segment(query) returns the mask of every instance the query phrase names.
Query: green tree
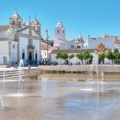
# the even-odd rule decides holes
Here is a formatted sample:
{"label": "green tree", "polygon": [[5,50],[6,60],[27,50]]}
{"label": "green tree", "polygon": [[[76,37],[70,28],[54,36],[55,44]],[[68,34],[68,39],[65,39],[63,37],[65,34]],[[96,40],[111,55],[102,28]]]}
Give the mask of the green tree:
{"label": "green tree", "polygon": [[115,55],[115,59],[116,61],[120,60],[120,53],[118,49],[116,47],[113,51],[114,57]]}
{"label": "green tree", "polygon": [[69,59],[73,59],[74,58],[74,54],[72,54],[68,56]]}
{"label": "green tree", "polygon": [[114,56],[115,54],[119,54],[119,51],[116,47],[113,51]]}
{"label": "green tree", "polygon": [[112,65],[114,63],[115,57],[114,53],[112,51],[108,51],[107,55],[105,56],[110,60],[112,60]]}
{"label": "green tree", "polygon": [[91,52],[85,51],[83,57],[83,58],[85,61],[86,63],[86,60],[90,59],[91,56],[90,53]]}
{"label": "green tree", "polygon": [[56,55],[56,59],[62,59],[62,51],[58,51]]}
{"label": "green tree", "polygon": [[61,59],[61,63],[62,65],[62,60],[65,60],[65,62],[68,58],[68,53],[63,51],[58,51],[56,55],[56,59]]}
{"label": "green tree", "polygon": [[88,60],[90,57],[90,52],[86,51],[85,50],[83,57],[84,60]]}
{"label": "green tree", "polygon": [[92,63],[93,57],[94,56],[90,54],[89,58],[90,58],[91,63]]}
{"label": "green tree", "polygon": [[78,59],[82,61],[83,64],[83,60],[84,54],[83,53],[78,53],[76,56]]}
{"label": "green tree", "polygon": [[106,56],[107,55],[103,53],[99,55],[99,61],[100,59],[103,63],[104,61],[104,60]]}
{"label": "green tree", "polygon": [[62,59],[66,61],[68,58],[68,53],[63,51],[62,54]]}

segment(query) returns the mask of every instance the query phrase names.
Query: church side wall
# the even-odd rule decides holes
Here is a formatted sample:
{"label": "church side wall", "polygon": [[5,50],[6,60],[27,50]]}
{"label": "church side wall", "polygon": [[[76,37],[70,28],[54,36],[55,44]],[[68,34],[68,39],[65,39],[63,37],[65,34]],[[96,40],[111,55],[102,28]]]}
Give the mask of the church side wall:
{"label": "church side wall", "polygon": [[9,64],[9,56],[8,49],[9,51],[8,41],[0,41],[0,65],[3,65],[4,63],[4,59],[3,59],[5,56],[6,60],[6,64]]}
{"label": "church side wall", "polygon": [[39,63],[40,59],[39,60],[40,56],[39,58],[40,54],[40,41],[38,40],[33,40],[33,46],[35,46],[34,57],[34,61],[35,59],[35,55],[37,51],[37,63]]}
{"label": "church side wall", "polygon": [[17,62],[17,42],[12,41],[11,46],[11,62],[13,63]]}
{"label": "church side wall", "polygon": [[24,64],[27,64],[27,51],[28,39],[20,37],[19,50],[19,62],[22,58],[22,53],[24,49],[25,55]]}

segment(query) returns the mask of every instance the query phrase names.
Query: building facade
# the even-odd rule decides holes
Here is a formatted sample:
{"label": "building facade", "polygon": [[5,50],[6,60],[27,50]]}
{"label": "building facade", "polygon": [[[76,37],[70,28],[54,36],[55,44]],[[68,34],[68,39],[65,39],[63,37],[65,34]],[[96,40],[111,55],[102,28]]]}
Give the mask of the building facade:
{"label": "building facade", "polygon": [[24,64],[39,64],[41,53],[40,47],[41,41],[41,25],[35,17],[32,22],[30,21],[27,23],[23,24],[23,20],[16,11],[15,12],[12,17],[9,18],[9,25],[5,26],[0,26],[0,45],[1,47],[3,43],[5,47],[2,49],[0,49],[0,64],[11,64],[17,62],[18,64],[21,59],[25,60],[24,61]]}
{"label": "building facade", "polygon": [[102,37],[92,38],[89,36],[88,39],[88,48],[86,49],[95,49],[100,43],[104,44],[106,48],[110,49],[114,49],[115,47],[115,39],[113,38]]}
{"label": "building facade", "polygon": [[60,44],[59,49],[60,50],[81,50],[85,48],[84,45],[84,41],[82,35],[79,35],[77,39],[72,40],[64,42],[65,43]]}

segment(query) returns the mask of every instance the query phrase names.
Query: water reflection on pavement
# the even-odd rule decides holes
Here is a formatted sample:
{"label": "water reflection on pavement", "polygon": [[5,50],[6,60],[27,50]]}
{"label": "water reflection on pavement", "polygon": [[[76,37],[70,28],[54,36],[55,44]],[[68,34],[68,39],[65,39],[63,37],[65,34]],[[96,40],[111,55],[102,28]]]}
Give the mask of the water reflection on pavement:
{"label": "water reflection on pavement", "polygon": [[119,75],[113,78],[114,79],[118,79],[114,82],[107,82],[97,85],[95,84],[97,83],[90,84],[86,86],[86,82],[81,80],[87,76],[85,75],[77,75],[65,74],[67,75],[57,74],[47,74],[43,75],[42,75],[29,78],[24,78],[24,81],[21,82],[19,87],[18,85],[20,81],[0,81],[0,120],[119,120],[120,116],[119,114],[120,112],[120,82],[116,81],[119,79]]}

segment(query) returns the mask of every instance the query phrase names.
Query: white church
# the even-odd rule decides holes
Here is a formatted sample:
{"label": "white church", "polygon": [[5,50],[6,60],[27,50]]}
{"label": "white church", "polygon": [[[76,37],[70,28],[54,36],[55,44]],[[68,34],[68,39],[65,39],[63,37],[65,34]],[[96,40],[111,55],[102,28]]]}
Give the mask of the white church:
{"label": "white church", "polygon": [[41,35],[41,25],[35,17],[33,21],[28,20],[30,21],[28,23],[23,24],[23,20],[15,10],[15,13],[9,19],[9,25],[1,25],[0,28],[0,64],[8,65],[9,64],[19,63],[19,62],[22,58],[24,62],[24,64],[39,64],[40,58],[41,57],[40,53]]}

